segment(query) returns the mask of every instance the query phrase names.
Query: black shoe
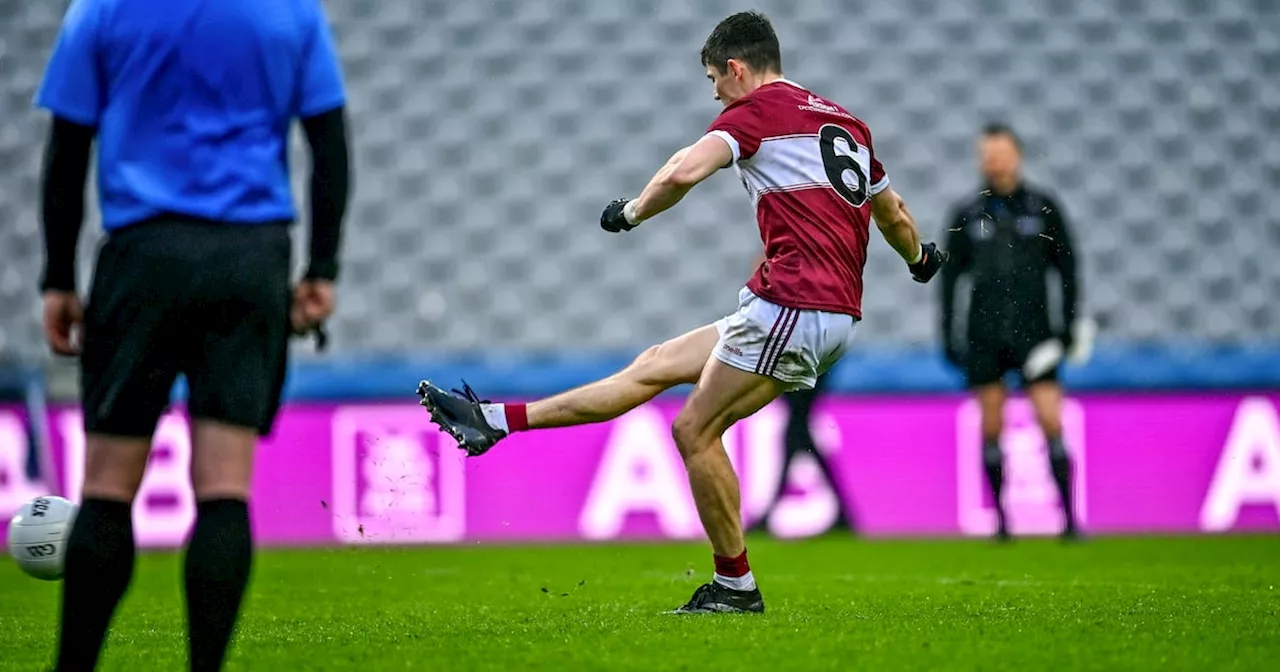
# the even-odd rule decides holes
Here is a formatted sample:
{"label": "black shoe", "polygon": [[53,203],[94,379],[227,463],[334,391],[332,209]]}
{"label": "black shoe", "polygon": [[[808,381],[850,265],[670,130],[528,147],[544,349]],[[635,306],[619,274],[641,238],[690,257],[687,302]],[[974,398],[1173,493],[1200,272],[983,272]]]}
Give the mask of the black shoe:
{"label": "black shoe", "polygon": [[485,418],[480,405],[488,402],[480,399],[464,381],[462,391],[449,392],[425,380],[420,383],[417,392],[421,399],[420,404],[430,412],[432,421],[452,436],[469,456],[478,456],[486,452],[508,434],[490,426]]}
{"label": "black shoe", "polygon": [[1067,542],[1074,542],[1083,541],[1083,534],[1073,522],[1069,522],[1063,529],[1059,536],[1062,541]]}
{"label": "black shoe", "polygon": [[761,593],[757,588],[748,591],[734,590],[713,581],[697,588],[689,602],[671,612],[673,614],[732,613],[763,613],[765,608]]}
{"label": "black shoe", "polygon": [[998,525],[997,530],[993,538],[996,541],[1000,543],[1007,543],[1013,540],[1006,523],[1002,520]]}

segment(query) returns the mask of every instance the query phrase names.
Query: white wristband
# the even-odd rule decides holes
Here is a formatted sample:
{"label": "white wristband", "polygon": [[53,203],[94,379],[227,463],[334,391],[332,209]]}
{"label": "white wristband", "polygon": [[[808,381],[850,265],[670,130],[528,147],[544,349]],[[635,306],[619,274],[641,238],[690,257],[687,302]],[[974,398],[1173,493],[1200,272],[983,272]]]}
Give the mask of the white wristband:
{"label": "white wristband", "polygon": [[624,217],[628,223],[634,226],[638,225],[640,223],[636,217],[636,210],[637,204],[636,200],[630,200],[624,205],[623,212]]}
{"label": "white wristband", "polygon": [[918,251],[914,259],[908,262],[909,265],[913,265],[919,263],[923,258],[924,254],[922,245],[918,247]]}

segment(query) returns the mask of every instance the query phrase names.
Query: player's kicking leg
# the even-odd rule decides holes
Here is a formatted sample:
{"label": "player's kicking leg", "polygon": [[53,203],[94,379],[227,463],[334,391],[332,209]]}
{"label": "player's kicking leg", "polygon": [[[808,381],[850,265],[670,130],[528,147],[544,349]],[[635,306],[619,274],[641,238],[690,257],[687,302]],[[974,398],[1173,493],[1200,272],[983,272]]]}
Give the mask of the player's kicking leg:
{"label": "player's kicking leg", "polygon": [[529,405],[504,405],[482,402],[470,389],[452,394],[424,380],[418,391],[433,420],[457,439],[460,446],[473,456],[483,453],[512,431],[584,424],[611,420],[679,383],[698,383],[673,424],[673,436],[685,463],[698,513],[712,544],[716,568],[714,581],[699,587],[690,601],[675,613],[761,612],[765,608],[747,561],[740,519],[740,495],[737,478],[720,439],[723,432],[736,422],[756,412],[790,387],[812,388],[818,375],[840,359],[853,337],[854,319],[847,315],[797,310],[772,304],[743,289],[737,313],[645,352],[630,366],[611,377]]}
{"label": "player's kicking leg", "polygon": [[715,567],[714,580],[699,587],[688,602],[673,613],[764,612],[764,603],[748,564],[740,516],[741,506],[739,481],[722,443],[722,434],[736,422],[753,414],[783,393],[787,385],[776,379],[736,368],[714,358],[707,362],[703,375],[673,424],[672,433],[684,461],[697,511],[713,548]]}
{"label": "player's kicking leg", "polygon": [[481,455],[511,432],[597,423],[613,419],[642,404],[664,391],[678,385],[696,383],[719,338],[717,327],[708,325],[646,350],[628,366],[614,375],[555,396],[528,404],[495,404],[481,400],[468,386],[461,392],[452,393],[428,381],[420,382],[418,393],[435,422],[458,441],[460,447],[472,456]]}

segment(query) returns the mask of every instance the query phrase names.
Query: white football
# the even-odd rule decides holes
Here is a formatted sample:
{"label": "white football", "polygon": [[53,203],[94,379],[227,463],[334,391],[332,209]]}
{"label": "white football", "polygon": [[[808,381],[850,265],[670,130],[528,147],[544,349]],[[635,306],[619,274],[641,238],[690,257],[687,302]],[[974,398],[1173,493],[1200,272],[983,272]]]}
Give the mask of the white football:
{"label": "white football", "polygon": [[40,496],[25,504],[10,521],[7,540],[9,553],[24,572],[37,579],[52,581],[62,579],[64,568],[66,542],[70,534],[77,507],[65,498],[54,496]]}

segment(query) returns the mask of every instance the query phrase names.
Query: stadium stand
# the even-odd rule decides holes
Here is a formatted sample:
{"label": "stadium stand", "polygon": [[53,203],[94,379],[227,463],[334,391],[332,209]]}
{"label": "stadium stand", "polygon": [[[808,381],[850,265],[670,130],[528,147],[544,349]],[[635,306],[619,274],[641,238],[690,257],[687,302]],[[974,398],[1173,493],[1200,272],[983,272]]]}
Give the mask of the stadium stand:
{"label": "stadium stand", "polygon": [[[438,0],[328,0],[351,86],[357,184],[338,313],[331,326],[331,357],[299,360],[289,389],[295,398],[410,394],[419,375],[462,375],[489,394],[536,394],[587,380],[644,347],[730,311],[758,246],[749,204],[732,175],[719,175],[678,209],[630,236],[602,236],[595,223],[607,200],[634,193],[671,152],[696,137],[719,110],[702,75],[697,52],[714,19],[743,7],[727,0],[576,0],[465,2]],[[941,234],[947,204],[977,187],[971,142],[983,121],[1005,119],[1025,137],[1029,177],[1054,188],[1074,224],[1083,261],[1084,310],[1104,324],[1094,361],[1067,374],[1076,389],[1280,386],[1280,200],[1280,30],[1262,2],[1104,0],[905,0],[901,2],[760,0],[752,5],[770,14],[782,34],[787,75],[848,107],[869,123],[892,178],[931,237]],[[35,198],[46,119],[30,105],[66,2],[0,2],[0,356],[27,366],[45,359],[35,289],[41,253]],[[936,290],[914,286],[892,250],[876,239],[870,255],[860,349],[839,368],[834,389],[918,391],[959,388],[936,352]],[[86,282],[98,230],[92,219],[81,248]],[[904,364],[926,362],[905,380]]]}

